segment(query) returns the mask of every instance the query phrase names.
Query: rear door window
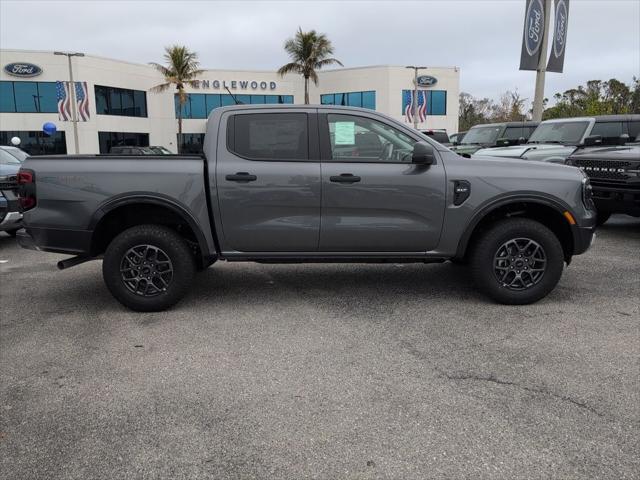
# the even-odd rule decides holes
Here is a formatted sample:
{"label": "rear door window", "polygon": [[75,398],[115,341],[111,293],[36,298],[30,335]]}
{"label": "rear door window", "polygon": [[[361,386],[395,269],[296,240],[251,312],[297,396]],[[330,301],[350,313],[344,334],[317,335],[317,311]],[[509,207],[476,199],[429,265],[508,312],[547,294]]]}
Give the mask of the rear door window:
{"label": "rear door window", "polygon": [[609,143],[607,144],[616,143],[619,139],[619,138],[623,133],[623,122],[596,122],[594,126],[590,135],[601,135],[603,143]]}
{"label": "rear door window", "polygon": [[228,148],[234,153],[247,159],[280,161],[285,160],[309,160],[308,133],[308,119],[306,113],[259,113],[257,114],[237,114],[233,116],[233,134],[230,138]]}

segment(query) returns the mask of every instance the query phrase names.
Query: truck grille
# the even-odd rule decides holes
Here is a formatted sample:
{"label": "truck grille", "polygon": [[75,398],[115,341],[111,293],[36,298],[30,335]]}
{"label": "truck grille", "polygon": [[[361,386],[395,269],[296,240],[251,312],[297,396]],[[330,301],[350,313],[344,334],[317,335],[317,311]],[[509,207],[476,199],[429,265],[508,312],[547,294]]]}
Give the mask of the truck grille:
{"label": "truck grille", "polygon": [[0,190],[12,190],[17,189],[18,185],[17,179],[17,175],[10,175],[6,176],[0,176]]}
{"label": "truck grille", "polygon": [[629,177],[624,171],[630,167],[631,162],[621,161],[608,161],[598,160],[576,159],[574,161],[574,165],[582,169],[590,178],[612,179],[625,180]]}

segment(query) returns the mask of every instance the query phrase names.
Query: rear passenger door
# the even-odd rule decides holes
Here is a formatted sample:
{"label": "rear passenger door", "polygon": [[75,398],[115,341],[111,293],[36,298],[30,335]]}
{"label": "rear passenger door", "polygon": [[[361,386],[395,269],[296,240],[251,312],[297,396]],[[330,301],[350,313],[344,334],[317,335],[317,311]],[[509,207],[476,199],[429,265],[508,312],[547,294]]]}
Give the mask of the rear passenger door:
{"label": "rear passenger door", "polygon": [[233,111],[222,120],[221,134],[218,142],[216,172],[217,193],[222,227],[222,250],[241,252],[308,252],[317,251],[320,225],[320,169],[317,130],[317,118],[313,109],[289,109],[280,112],[276,109],[268,111],[250,110]]}

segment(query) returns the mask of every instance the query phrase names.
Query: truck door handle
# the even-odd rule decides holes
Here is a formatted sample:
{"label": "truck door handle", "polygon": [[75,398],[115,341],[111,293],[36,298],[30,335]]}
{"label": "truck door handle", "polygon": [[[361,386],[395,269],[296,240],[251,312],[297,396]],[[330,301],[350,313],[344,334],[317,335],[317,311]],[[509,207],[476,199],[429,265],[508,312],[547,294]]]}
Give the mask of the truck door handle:
{"label": "truck door handle", "polygon": [[245,182],[249,182],[258,180],[256,175],[252,175],[246,172],[238,172],[235,174],[226,175],[225,179],[228,181]]}
{"label": "truck door handle", "polygon": [[354,174],[348,173],[344,173],[338,176],[331,176],[330,179],[331,182],[344,183],[354,183],[359,182],[361,181],[361,177],[357,176],[352,175]]}

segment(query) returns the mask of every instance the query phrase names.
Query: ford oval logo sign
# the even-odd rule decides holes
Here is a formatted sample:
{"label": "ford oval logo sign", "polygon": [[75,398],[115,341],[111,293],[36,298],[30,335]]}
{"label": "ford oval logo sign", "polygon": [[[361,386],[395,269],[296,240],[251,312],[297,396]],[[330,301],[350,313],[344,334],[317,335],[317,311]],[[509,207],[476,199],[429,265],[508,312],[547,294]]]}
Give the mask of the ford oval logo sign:
{"label": "ford oval logo sign", "polygon": [[41,74],[43,69],[34,64],[28,63],[21,63],[17,62],[5,65],[4,70],[7,74],[14,76],[21,77],[33,77]]}
{"label": "ford oval logo sign", "polygon": [[556,17],[555,23],[554,42],[553,47],[555,57],[560,57],[564,51],[567,32],[567,26],[568,12],[565,0],[559,0],[557,4],[555,15]]}
{"label": "ford oval logo sign", "polygon": [[417,80],[417,84],[420,86],[424,86],[426,87],[435,85],[437,83],[437,79],[432,76],[424,75],[422,76],[418,76]]}
{"label": "ford oval logo sign", "polygon": [[532,56],[536,54],[540,48],[542,42],[544,26],[544,9],[542,0],[532,0],[528,6],[525,17],[525,46],[528,54]]}

